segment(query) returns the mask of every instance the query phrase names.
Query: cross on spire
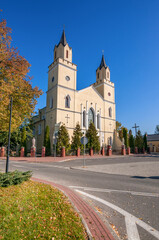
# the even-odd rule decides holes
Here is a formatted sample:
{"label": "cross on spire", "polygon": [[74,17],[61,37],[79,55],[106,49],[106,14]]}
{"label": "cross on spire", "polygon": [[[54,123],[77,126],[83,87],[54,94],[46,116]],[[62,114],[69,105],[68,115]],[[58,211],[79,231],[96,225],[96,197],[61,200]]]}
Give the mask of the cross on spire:
{"label": "cross on spire", "polygon": [[137,128],[138,128],[140,127],[136,125],[136,122],[134,127],[131,128],[135,128],[135,135],[137,135]]}
{"label": "cross on spire", "polygon": [[102,55],[104,55],[104,50],[102,50]]}

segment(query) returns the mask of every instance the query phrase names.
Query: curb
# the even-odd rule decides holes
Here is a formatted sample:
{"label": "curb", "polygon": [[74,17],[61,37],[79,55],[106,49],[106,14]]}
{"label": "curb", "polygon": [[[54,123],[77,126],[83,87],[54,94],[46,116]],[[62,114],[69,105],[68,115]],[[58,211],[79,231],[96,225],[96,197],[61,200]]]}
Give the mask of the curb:
{"label": "curb", "polygon": [[82,198],[72,190],[67,187],[48,181],[42,179],[36,178],[32,177],[34,178],[30,178],[34,181],[37,181],[42,183],[49,184],[58,189],[62,192],[64,193],[64,195],[68,197],[75,210],[79,215],[86,230],[87,235],[89,240],[97,239],[101,240],[105,239],[106,240],[115,240],[115,239],[110,231],[103,222],[98,215]]}

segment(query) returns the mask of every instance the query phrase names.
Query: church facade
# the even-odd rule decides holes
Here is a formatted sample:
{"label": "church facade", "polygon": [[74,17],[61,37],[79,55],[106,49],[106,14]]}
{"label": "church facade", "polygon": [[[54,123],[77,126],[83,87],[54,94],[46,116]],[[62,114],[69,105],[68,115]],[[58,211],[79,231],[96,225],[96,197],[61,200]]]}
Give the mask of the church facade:
{"label": "church facade", "polygon": [[33,117],[34,127],[34,134],[36,142],[37,151],[41,149],[44,143],[44,134],[46,126],[49,125],[50,133],[51,147],[53,144],[53,137],[58,130],[58,126],[62,123],[64,123],[69,133],[70,140],[77,122],[80,124],[83,133],[85,133],[88,128],[91,121],[93,122],[98,132],[101,146],[113,143],[113,137],[116,126],[115,101],[115,90],[114,83],[110,81],[110,70],[106,63],[103,55],[99,66],[96,71],[96,80],[93,84],[82,90],[77,90],[76,87],[77,65],[72,62],[72,48],[68,44],[66,40],[65,32],[63,31],[61,39],[58,45],[55,45],[54,50],[54,60],[49,67],[48,74],[48,86],[46,103],[46,107],[39,110],[39,114]]}

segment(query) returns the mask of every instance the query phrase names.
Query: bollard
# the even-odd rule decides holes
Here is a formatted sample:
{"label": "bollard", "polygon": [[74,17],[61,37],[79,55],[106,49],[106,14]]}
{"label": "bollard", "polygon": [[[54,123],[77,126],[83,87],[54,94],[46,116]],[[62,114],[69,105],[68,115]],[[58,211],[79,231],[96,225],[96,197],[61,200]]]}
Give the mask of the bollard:
{"label": "bollard", "polygon": [[80,148],[78,148],[77,151],[77,157],[81,156],[80,155]]}
{"label": "bollard", "polygon": [[128,147],[127,150],[127,155],[130,155],[130,147]]}
{"label": "bollard", "polygon": [[20,153],[20,157],[24,157],[24,147],[21,147]]}
{"label": "bollard", "polygon": [[103,146],[102,149],[102,156],[105,156],[105,150]]}
{"label": "bollard", "polygon": [[65,157],[65,147],[62,147],[61,156],[61,157]]}
{"label": "bollard", "polygon": [[107,156],[111,156],[112,154],[112,150],[111,145],[108,145],[107,148]]}
{"label": "bollard", "polygon": [[126,155],[126,152],[125,145],[122,145],[121,151],[121,155]]}
{"label": "bollard", "polygon": [[4,157],[5,155],[5,147],[1,147],[0,156],[0,157]]}
{"label": "bollard", "polygon": [[91,148],[90,151],[90,156],[93,156],[93,148]]}
{"label": "bollard", "polygon": [[45,157],[45,147],[43,145],[42,150],[42,157]]}

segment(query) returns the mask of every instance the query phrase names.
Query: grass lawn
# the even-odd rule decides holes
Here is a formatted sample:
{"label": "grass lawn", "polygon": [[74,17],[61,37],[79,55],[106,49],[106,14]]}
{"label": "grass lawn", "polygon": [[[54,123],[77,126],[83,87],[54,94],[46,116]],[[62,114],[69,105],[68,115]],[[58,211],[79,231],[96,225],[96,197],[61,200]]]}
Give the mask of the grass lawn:
{"label": "grass lawn", "polygon": [[0,188],[0,239],[13,240],[11,239],[20,240],[26,239],[30,240],[35,239],[62,240],[75,239],[87,239],[86,235],[85,230],[78,215],[73,209],[67,198],[60,192],[56,189],[48,185],[36,182],[31,181],[27,181],[19,185],[11,186],[7,188]]}

